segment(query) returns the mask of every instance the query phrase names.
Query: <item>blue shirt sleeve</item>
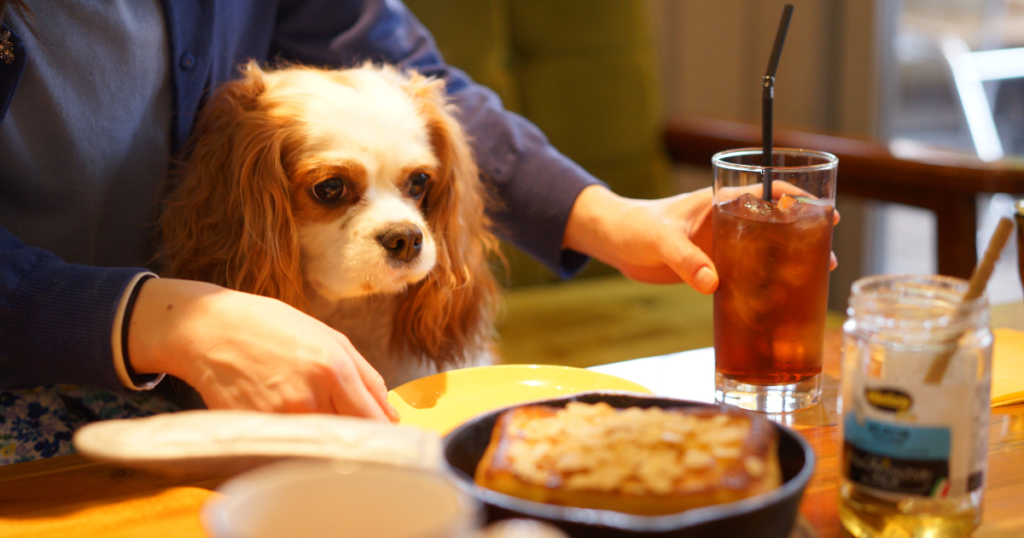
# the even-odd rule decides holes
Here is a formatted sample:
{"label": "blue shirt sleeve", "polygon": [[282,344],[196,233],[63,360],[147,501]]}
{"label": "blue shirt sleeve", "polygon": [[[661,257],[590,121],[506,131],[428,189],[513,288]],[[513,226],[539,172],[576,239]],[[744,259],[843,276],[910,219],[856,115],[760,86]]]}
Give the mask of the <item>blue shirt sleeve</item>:
{"label": "blue shirt sleeve", "polygon": [[491,213],[499,235],[529,253],[563,278],[571,277],[583,267],[588,257],[561,247],[569,214],[578,195],[587,186],[602,183],[555,149],[538,128],[524,118],[503,109],[500,99],[493,91],[475,83],[463,72],[445,64],[430,34],[399,0],[365,0],[361,3],[332,0],[283,2],[275,32],[273,56],[316,65],[353,66],[368,60],[391,63],[445,80],[449,96],[459,110],[459,119],[470,138],[477,162],[485,180],[492,184],[502,206]]}
{"label": "blue shirt sleeve", "polygon": [[18,389],[63,383],[125,391],[114,370],[111,346],[111,332],[120,298],[131,279],[145,269],[105,268],[64,263],[58,256],[41,249],[28,247],[0,225],[0,389]]}

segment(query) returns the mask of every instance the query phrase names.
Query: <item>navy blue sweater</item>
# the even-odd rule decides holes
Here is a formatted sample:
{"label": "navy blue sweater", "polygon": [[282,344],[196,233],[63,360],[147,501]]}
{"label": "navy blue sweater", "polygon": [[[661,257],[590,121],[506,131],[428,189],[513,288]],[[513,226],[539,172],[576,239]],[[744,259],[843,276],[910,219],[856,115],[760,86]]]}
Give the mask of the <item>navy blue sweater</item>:
{"label": "navy blue sweater", "polygon": [[[525,119],[504,110],[495,93],[474,83],[462,72],[444,64],[428,32],[398,0],[163,0],[170,49],[173,86],[172,154],[179,153],[207,90],[235,77],[237,65],[252,58],[263,61],[280,59],[314,65],[344,67],[370,60],[392,63],[444,79],[451,99],[460,108],[459,119],[470,136],[480,170],[503,203],[493,216],[500,234],[564,277],[572,276],[585,262],[586,256],[560,248],[568,215],[580,190],[599,182],[552,147],[540,131]],[[0,214],[0,389],[28,388],[57,382],[114,389],[122,388],[113,368],[110,339],[116,308],[127,284],[143,268],[102,268],[65,263],[54,254],[24,244],[4,228]],[[25,65],[33,57],[16,34],[11,36],[16,60],[11,64],[0,62],[0,123],[7,111]]]}

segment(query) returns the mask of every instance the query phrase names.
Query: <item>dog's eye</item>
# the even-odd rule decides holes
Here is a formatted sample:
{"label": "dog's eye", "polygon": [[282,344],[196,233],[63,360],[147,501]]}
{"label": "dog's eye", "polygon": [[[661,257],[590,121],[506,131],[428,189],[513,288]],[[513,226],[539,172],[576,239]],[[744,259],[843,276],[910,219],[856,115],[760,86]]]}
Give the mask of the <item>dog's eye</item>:
{"label": "dog's eye", "polygon": [[409,195],[415,199],[422,197],[426,189],[427,184],[430,178],[428,174],[420,172],[412,175],[410,179]]}
{"label": "dog's eye", "polygon": [[313,195],[319,200],[323,202],[334,202],[341,198],[345,191],[345,185],[344,181],[338,178],[331,178],[324,181],[320,182],[313,186]]}

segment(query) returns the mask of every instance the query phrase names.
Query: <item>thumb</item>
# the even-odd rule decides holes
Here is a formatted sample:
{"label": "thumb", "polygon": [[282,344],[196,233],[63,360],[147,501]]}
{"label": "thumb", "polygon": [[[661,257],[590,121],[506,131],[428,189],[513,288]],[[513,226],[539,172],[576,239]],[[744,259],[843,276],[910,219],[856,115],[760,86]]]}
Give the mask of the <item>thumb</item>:
{"label": "thumb", "polygon": [[675,257],[661,256],[661,265],[653,266],[624,265],[619,268],[623,275],[635,281],[653,284],[674,284],[683,281],[703,294],[709,294],[715,291],[718,285],[718,274],[711,260],[702,250],[690,244],[688,248],[681,247]]}
{"label": "thumb", "polygon": [[711,259],[699,248],[691,243],[677,246],[672,254],[666,257],[667,264],[686,283],[703,294],[713,293],[718,287],[719,280],[717,272]]}

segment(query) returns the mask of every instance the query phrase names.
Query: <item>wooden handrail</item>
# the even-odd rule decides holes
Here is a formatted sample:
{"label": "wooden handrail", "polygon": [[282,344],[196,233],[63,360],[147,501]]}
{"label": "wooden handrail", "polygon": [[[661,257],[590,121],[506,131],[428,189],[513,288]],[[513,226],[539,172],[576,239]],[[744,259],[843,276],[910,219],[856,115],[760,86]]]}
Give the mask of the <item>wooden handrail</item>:
{"label": "wooden handrail", "polygon": [[[926,156],[911,159],[894,157],[885,144],[813,133],[776,129],[774,137],[775,147],[792,147],[825,151],[837,155],[840,160],[840,181],[857,191],[894,188],[915,189],[914,195],[921,195],[920,189],[956,193],[1024,193],[1024,165],[1020,161],[1008,160],[986,163],[972,156],[947,152],[929,152]],[[670,121],[665,129],[665,142],[674,161],[683,163],[709,165],[711,156],[719,151],[741,147],[760,147],[760,127],[756,125],[700,118],[689,118]]]}
{"label": "wooden handrail", "polygon": [[[825,151],[839,156],[838,192],[842,195],[852,195],[921,207],[936,212],[938,224],[938,267],[941,274],[968,277],[976,261],[976,195],[983,193],[1024,194],[1024,163],[1010,158],[988,164],[970,155],[932,151],[913,158],[895,157],[885,145],[873,142],[776,128],[773,145]],[[667,150],[675,162],[709,167],[713,154],[729,149],[760,146],[760,127],[756,125],[701,118],[672,119],[665,127],[664,138]]]}

